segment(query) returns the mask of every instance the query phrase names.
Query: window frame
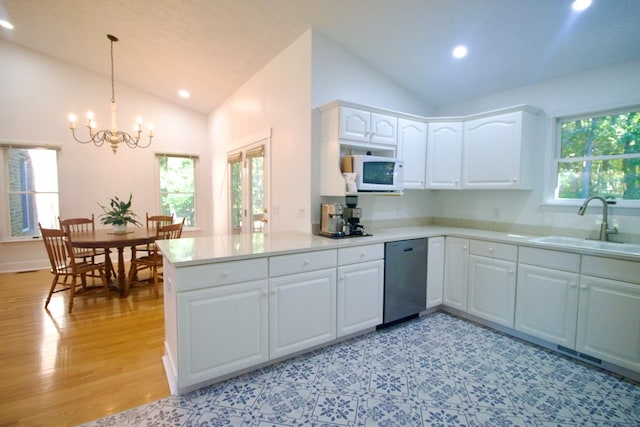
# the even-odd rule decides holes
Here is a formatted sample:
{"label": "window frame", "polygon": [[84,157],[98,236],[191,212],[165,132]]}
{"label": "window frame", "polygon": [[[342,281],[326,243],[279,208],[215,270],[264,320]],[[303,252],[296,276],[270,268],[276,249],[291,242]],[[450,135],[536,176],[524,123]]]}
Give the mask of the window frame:
{"label": "window frame", "polygon": [[[13,149],[22,150],[46,150],[55,152],[55,160],[57,184],[56,191],[38,191],[30,192],[30,194],[52,194],[57,196],[57,210],[59,215],[60,209],[60,197],[61,193],[60,170],[60,157],[61,147],[56,145],[32,143],[19,143],[4,141],[0,141],[0,160],[1,166],[0,187],[2,191],[2,196],[0,199],[0,211],[4,220],[0,222],[0,241],[7,242],[25,242],[40,238],[39,230],[34,230],[38,233],[22,236],[13,236],[11,229],[10,199],[13,194],[26,194],[22,192],[11,191],[9,175],[9,150]],[[45,224],[45,227],[50,226]]]}
{"label": "window frame", "polygon": [[[545,177],[546,184],[544,190],[544,200],[543,205],[558,206],[579,206],[584,202],[583,198],[570,199],[566,198],[561,199],[557,197],[558,185],[558,171],[563,159],[560,157],[562,140],[562,123],[569,121],[626,113],[636,111],[640,112],[640,104],[634,102],[633,104],[617,105],[607,105],[592,109],[582,111],[558,112],[549,115],[548,136],[549,141],[546,158],[545,167]],[[640,200],[626,200],[616,199],[615,208],[621,208],[640,209]],[[606,159],[637,158],[638,156],[631,154],[619,154],[608,156],[596,156],[588,157],[588,159],[594,161]],[[585,157],[581,157],[578,159],[585,159]]]}
{"label": "window frame", "polygon": [[[162,169],[160,163],[160,159],[163,157],[180,158],[187,158],[193,160],[193,196],[194,204],[193,208],[194,212],[194,223],[190,225],[185,224],[184,230],[198,230],[198,221],[199,217],[198,212],[198,189],[199,185],[197,172],[199,160],[199,156],[194,154],[178,153],[155,152],[155,163],[157,171],[156,176],[157,182],[156,186],[157,196],[156,204],[159,208],[159,212],[162,212],[162,199],[163,193],[161,190],[161,177]],[[171,195],[175,193],[167,193]],[[179,193],[183,195],[187,193]]]}

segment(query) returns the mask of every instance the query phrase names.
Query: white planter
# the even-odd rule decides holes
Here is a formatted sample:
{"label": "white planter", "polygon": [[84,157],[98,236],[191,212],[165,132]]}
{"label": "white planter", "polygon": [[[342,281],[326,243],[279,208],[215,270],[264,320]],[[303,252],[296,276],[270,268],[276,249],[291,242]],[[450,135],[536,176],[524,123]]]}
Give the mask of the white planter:
{"label": "white planter", "polygon": [[117,224],[113,224],[113,233],[116,234],[124,234],[128,231],[127,230],[126,224],[118,225]]}

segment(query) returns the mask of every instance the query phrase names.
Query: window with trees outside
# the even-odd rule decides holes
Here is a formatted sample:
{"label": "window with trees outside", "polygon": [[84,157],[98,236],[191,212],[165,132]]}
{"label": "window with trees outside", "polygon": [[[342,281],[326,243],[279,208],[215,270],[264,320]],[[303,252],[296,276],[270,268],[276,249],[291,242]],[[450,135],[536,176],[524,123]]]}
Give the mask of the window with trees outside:
{"label": "window with trees outside", "polygon": [[177,220],[185,219],[184,226],[191,228],[196,227],[196,218],[195,213],[196,201],[195,182],[197,157],[193,156],[187,156],[160,154],[158,156],[160,168],[160,183],[161,215],[173,215]]}
{"label": "window with trees outside", "polygon": [[2,149],[3,163],[7,172],[2,178],[8,179],[8,185],[3,186],[7,189],[7,195],[5,199],[8,220],[2,227],[9,227],[8,238],[14,239],[32,238],[40,235],[38,223],[47,228],[58,228],[59,201],[57,149],[32,146],[0,145]]}
{"label": "window with trees outside", "polygon": [[630,110],[604,113],[581,117],[562,118],[557,121],[557,140],[556,159],[557,165],[556,200],[584,199],[596,195],[621,202],[630,206],[640,206],[640,108],[636,108]]}

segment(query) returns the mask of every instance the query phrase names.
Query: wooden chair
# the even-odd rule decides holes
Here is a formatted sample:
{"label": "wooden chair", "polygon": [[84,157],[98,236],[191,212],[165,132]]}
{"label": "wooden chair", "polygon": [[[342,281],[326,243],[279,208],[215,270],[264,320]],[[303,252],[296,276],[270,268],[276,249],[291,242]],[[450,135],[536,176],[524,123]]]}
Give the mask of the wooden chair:
{"label": "wooden chair", "polygon": [[[109,294],[109,290],[104,270],[106,265],[103,263],[94,263],[89,256],[84,262],[72,255],[73,249],[71,235],[62,230],[56,229],[48,229],[44,228],[39,224],[42,237],[51,265],[51,272],[54,276],[44,308],[47,308],[53,293],[66,290],[70,290],[70,297],[68,307],[68,312],[71,313],[73,308],[73,302],[76,292],[76,286],[81,285],[84,291],[90,289],[87,285],[86,278],[91,273],[97,273],[101,280],[103,289]],[[62,284],[63,288],[56,291],[55,287]],[[77,277],[80,277],[80,284],[77,283]]]}
{"label": "wooden chair", "polygon": [[[146,223],[147,231],[149,232],[157,230],[159,227],[173,224],[174,220],[174,215],[154,215],[150,216],[147,212],[146,214]],[[147,244],[134,247],[132,253],[132,259],[136,258],[139,252],[142,252],[141,256],[149,255],[153,252],[154,246],[153,244]]]}
{"label": "wooden chair", "polygon": [[[162,266],[162,256],[157,246],[153,244],[151,253],[145,256],[136,258],[131,260],[131,265],[125,293],[126,294],[130,286],[136,279],[139,272],[145,269],[150,269],[153,282],[156,291],[159,291],[159,270]],[[179,239],[181,235],[184,223],[184,218],[180,223],[161,226],[156,229],[156,240]]]}
{"label": "wooden chair", "polygon": [[[81,232],[95,232],[95,219],[93,213],[90,218],[71,218],[63,220],[59,217],[58,218],[59,223],[62,230],[69,234]],[[73,253],[76,258],[82,259],[83,263],[89,260],[93,263],[95,263],[95,256],[105,256],[104,261],[108,266],[110,271],[112,271],[111,261],[109,256],[110,250],[103,250],[92,248],[77,248],[73,248]]]}

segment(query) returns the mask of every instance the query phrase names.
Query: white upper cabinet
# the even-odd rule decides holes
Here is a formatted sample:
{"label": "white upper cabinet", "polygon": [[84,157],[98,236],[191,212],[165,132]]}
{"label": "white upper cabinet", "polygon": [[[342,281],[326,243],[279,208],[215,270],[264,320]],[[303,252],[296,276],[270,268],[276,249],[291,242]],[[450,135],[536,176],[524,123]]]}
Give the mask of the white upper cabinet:
{"label": "white upper cabinet", "polygon": [[320,191],[323,196],[343,196],[345,192],[344,178],[340,169],[340,160],[344,155],[367,154],[399,158],[405,161],[404,178],[404,187],[408,189],[531,189],[535,169],[542,165],[541,145],[538,140],[542,133],[537,115],[540,110],[524,105],[471,115],[446,118],[423,117],[338,101],[319,108],[320,116]]}
{"label": "white upper cabinet", "polygon": [[342,106],[340,108],[340,120],[339,133],[340,139],[350,140],[378,144],[391,145],[395,146],[397,142],[398,119],[393,116]]}
{"label": "white upper cabinet", "polygon": [[461,187],[461,180],[463,128],[462,122],[435,122],[429,124],[428,140],[427,145],[426,174],[426,188],[431,189],[457,189]]}
{"label": "white upper cabinet", "polygon": [[533,164],[533,154],[531,150],[535,143],[534,115],[527,111],[516,111],[508,113],[493,115],[464,122],[462,158],[462,187],[470,189],[529,189]]}
{"label": "white upper cabinet", "polygon": [[425,188],[425,175],[426,161],[427,139],[427,123],[403,118],[398,118],[398,157],[404,161],[404,187],[408,189],[421,189]]}

